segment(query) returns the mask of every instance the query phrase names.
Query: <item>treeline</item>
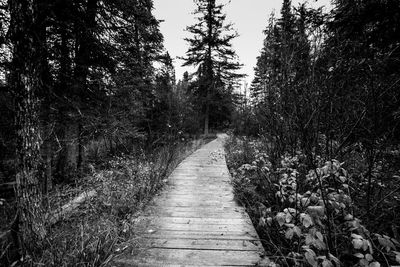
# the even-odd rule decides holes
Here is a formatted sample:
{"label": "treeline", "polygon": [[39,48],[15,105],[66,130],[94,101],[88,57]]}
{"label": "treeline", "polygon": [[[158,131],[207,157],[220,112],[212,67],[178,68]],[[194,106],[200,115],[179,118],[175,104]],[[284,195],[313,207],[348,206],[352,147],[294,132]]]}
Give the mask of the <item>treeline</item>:
{"label": "treeline", "polygon": [[[93,171],[97,160],[116,153],[136,154],[139,162],[148,160],[145,165],[150,165],[155,150],[162,147],[172,155],[178,143],[202,132],[208,133],[210,128],[217,129],[229,125],[234,107],[236,79],[243,76],[235,73],[240,67],[230,43],[237,35],[225,21],[222,6],[214,0],[196,1],[198,23],[186,29],[194,35],[187,40],[190,46],[184,64],[198,67],[194,74],[187,73],[176,83],[173,61],[163,45],[163,36],[159,29],[160,21],[153,16],[153,0],[38,0],[12,1],[0,0],[0,109],[2,117],[0,131],[0,186],[7,184],[7,188],[15,188],[15,218],[8,218],[0,230],[8,230],[6,224],[16,229],[13,242],[23,256],[38,248],[47,235],[45,197],[56,184],[75,184],[80,178]],[[146,159],[140,158],[144,154],[148,154]],[[171,166],[160,166],[166,170]]]}
{"label": "treeline", "polygon": [[153,5],[152,0],[120,1],[85,0],[67,1],[28,0],[30,1],[1,1],[1,73],[0,107],[2,119],[0,131],[1,171],[0,182],[15,182],[16,214],[12,224],[17,230],[14,245],[18,245],[22,253],[38,248],[46,235],[45,210],[42,196],[50,191],[54,183],[74,183],[87,172],[87,166],[90,161],[117,152],[131,153],[149,150],[175,141],[184,134],[196,134],[197,128],[185,129],[186,120],[197,121],[198,116],[194,108],[184,102],[190,99],[178,93],[175,84],[175,75],[171,58],[163,47],[163,37],[159,30],[159,21],[152,15]]}
{"label": "treeline", "polygon": [[[38,119],[40,134],[41,168],[45,176],[45,183],[49,190],[53,180],[62,181],[73,181],[83,170],[88,156],[122,150],[126,152],[135,148],[158,145],[179,132],[196,133],[197,128],[185,130],[186,120],[197,121],[197,114],[185,102],[186,90],[179,94],[175,85],[175,75],[171,57],[163,46],[163,37],[159,30],[159,21],[152,15],[153,3],[149,0],[127,1],[102,1],[98,0],[76,1],[55,1],[37,0],[27,4],[2,1],[1,18],[1,102],[2,123],[0,131],[2,170],[2,179],[12,176],[12,161],[15,150],[15,140],[16,132],[14,119],[16,112],[15,99],[17,95],[19,74],[34,76],[34,99],[37,103]],[[23,73],[23,68],[32,68],[32,73]]]}
{"label": "treeline", "polygon": [[400,6],[398,1],[367,0],[363,1],[335,1],[332,10],[327,14],[320,9],[307,8],[304,4],[293,8],[290,0],[284,0],[280,18],[270,17],[265,33],[264,45],[255,68],[255,77],[250,88],[253,102],[250,108],[241,111],[244,115],[239,117],[238,130],[251,135],[264,134],[272,138],[277,157],[286,151],[303,150],[309,158],[310,165],[314,153],[325,155],[328,159],[341,156],[354,144],[359,144],[367,150],[371,164],[376,161],[377,152],[399,143],[399,122],[400,26]]}
{"label": "treeline", "polygon": [[227,159],[233,178],[237,198],[245,205],[256,227],[268,255],[263,261],[264,266],[391,266],[400,263],[399,223],[400,125],[400,2],[396,0],[385,0],[333,1],[332,9],[327,13],[320,9],[310,8],[303,4],[293,8],[291,0],[284,0],[279,18],[270,17],[265,32],[263,47],[255,68],[255,77],[251,85],[251,103],[240,107],[234,120],[235,132],[245,137],[233,138],[227,142]]}

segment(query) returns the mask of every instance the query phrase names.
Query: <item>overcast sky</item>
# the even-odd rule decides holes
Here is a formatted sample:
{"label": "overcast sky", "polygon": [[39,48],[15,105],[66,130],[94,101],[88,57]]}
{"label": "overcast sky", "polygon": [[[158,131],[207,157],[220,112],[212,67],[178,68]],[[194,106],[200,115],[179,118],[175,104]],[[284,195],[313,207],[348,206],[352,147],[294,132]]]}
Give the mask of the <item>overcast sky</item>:
{"label": "overcast sky", "polygon": [[[269,14],[274,11],[278,17],[281,8],[282,0],[231,0],[224,10],[227,15],[226,22],[234,22],[234,27],[240,35],[232,43],[239,57],[240,62],[244,65],[242,72],[248,75],[246,81],[251,82],[253,75],[253,69],[256,63],[256,58],[259,54],[262,47],[264,37],[262,32],[267,26]],[[164,45],[174,60],[177,80],[181,79],[185,70],[194,71],[186,67],[181,67],[182,61],[175,57],[184,56],[188,47],[183,38],[191,36],[185,30],[186,26],[192,25],[196,22],[192,13],[196,9],[193,0],[154,0],[154,13],[156,18],[163,21],[160,26],[161,31],[164,36]],[[311,0],[307,2],[313,6],[330,6],[330,0]],[[296,6],[303,0],[293,0],[293,4]],[[220,3],[227,3],[229,0],[221,0]]]}

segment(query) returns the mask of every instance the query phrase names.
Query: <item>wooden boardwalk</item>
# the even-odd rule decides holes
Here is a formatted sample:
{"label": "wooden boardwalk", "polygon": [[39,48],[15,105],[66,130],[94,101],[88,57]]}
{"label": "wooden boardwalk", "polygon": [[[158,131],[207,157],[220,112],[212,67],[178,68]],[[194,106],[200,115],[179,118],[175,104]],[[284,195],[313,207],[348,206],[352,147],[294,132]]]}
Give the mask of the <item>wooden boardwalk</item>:
{"label": "wooden boardwalk", "polygon": [[254,266],[261,258],[263,251],[256,232],[248,216],[243,209],[235,202],[229,175],[225,160],[222,143],[225,136],[220,134],[217,139],[205,145],[183,161],[170,176],[168,185],[161,195],[157,196],[145,211],[137,220],[135,230],[138,234],[138,238],[133,241],[137,248],[131,253],[122,255],[113,260],[112,266]]}

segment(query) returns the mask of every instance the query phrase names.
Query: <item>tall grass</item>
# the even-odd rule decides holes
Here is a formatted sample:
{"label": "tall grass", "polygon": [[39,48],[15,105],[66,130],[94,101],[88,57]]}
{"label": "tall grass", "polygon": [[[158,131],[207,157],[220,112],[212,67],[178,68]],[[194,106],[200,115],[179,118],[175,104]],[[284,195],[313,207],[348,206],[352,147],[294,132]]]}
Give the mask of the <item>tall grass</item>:
{"label": "tall grass", "polygon": [[[166,182],[169,175],[176,166],[186,157],[207,141],[198,139],[197,141],[173,143],[158,148],[146,155],[123,155],[115,156],[105,164],[100,169],[92,166],[90,175],[79,183],[79,188],[64,187],[59,189],[57,194],[53,194],[51,201],[52,209],[65,203],[70,190],[75,195],[79,192],[95,189],[97,193],[96,197],[84,203],[68,217],[49,227],[49,233],[45,241],[24,263],[29,266],[104,266],[117,254],[135,245],[133,222],[136,215]],[[0,265],[9,266],[14,262],[4,256],[0,261]]]}

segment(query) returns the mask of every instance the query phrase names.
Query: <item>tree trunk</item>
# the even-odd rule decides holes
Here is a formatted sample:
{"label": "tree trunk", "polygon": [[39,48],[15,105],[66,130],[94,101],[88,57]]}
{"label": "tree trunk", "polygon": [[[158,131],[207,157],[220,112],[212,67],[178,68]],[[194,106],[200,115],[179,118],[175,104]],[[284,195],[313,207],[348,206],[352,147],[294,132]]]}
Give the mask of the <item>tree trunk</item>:
{"label": "tree trunk", "polygon": [[82,174],[84,170],[85,156],[85,150],[83,136],[83,128],[82,123],[79,123],[78,128],[78,153],[77,168],[80,176]]}
{"label": "tree trunk", "polygon": [[[76,26],[77,39],[76,40],[76,52],[74,76],[75,81],[74,88],[75,97],[80,106],[85,92],[87,88],[87,80],[89,73],[90,60],[92,51],[89,50],[92,49],[91,45],[94,41],[94,29],[96,26],[96,17],[98,0],[88,0],[87,2],[85,19],[83,25],[78,23]],[[83,127],[83,121],[82,114],[80,114],[80,118],[78,119],[76,131],[77,139],[77,158],[76,167],[78,172],[82,173],[84,165],[84,150]],[[81,109],[83,107],[77,107]]]}
{"label": "tree trunk", "polygon": [[[49,138],[44,142],[43,147],[43,152],[45,168],[44,179],[44,191],[46,194],[51,190],[53,186],[52,179],[52,154],[53,156],[52,143],[50,139]],[[48,128],[47,133],[49,133],[49,129]]]}
{"label": "tree trunk", "polygon": [[11,86],[15,94],[16,151],[16,194],[18,219],[17,220],[18,237],[19,245],[23,254],[27,253],[33,248],[38,246],[43,240],[46,234],[46,230],[44,224],[44,213],[42,207],[42,196],[38,176],[38,166],[40,162],[40,149],[41,141],[39,127],[37,90],[40,86],[41,61],[38,55],[38,49],[39,45],[35,33],[36,0],[27,0],[25,1],[9,1],[11,19],[10,30],[11,38],[13,45],[13,57],[11,79]]}
{"label": "tree trunk", "polygon": [[212,21],[214,18],[213,9],[215,6],[215,1],[208,1],[207,8],[208,17],[207,20],[207,29],[208,45],[206,62],[206,67],[207,83],[206,90],[205,117],[204,134],[207,135],[209,134],[209,129],[210,107],[210,97],[213,91],[214,84],[213,61],[212,55],[213,39],[213,30]]}
{"label": "tree trunk", "polygon": [[79,135],[78,137],[79,124],[72,121],[72,118],[70,123],[66,123],[64,130],[64,144],[65,148],[63,161],[62,166],[62,171],[65,178],[70,182],[76,178],[78,165],[78,143]]}
{"label": "tree trunk", "polygon": [[209,108],[210,106],[209,101],[207,96],[206,108],[205,112],[204,129],[204,135],[206,135],[206,137],[209,133]]}
{"label": "tree trunk", "polygon": [[41,84],[40,93],[42,115],[41,119],[44,123],[40,126],[43,130],[43,148],[42,153],[44,169],[42,185],[44,194],[47,194],[52,188],[52,159],[53,155],[52,138],[51,138],[53,129],[52,122],[53,124],[52,99],[52,89],[53,87],[48,58],[47,33],[46,29],[47,21],[47,15],[49,11],[47,0],[37,0],[37,27],[36,34],[39,47],[38,55],[41,62],[40,80]]}
{"label": "tree trunk", "polygon": [[[57,171],[68,181],[75,179],[77,171],[77,127],[75,121],[75,112],[71,104],[66,101],[59,106],[59,122],[62,126],[63,131],[62,144],[62,151],[59,159]],[[61,55],[60,59],[59,84],[55,89],[56,94],[58,95],[63,99],[70,99],[76,94],[71,87],[71,79],[72,73],[71,68],[72,64],[70,54],[68,27],[67,23],[65,22],[60,24],[60,49]]]}

